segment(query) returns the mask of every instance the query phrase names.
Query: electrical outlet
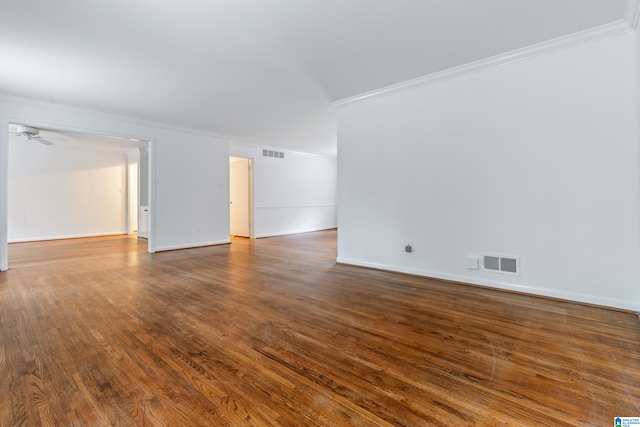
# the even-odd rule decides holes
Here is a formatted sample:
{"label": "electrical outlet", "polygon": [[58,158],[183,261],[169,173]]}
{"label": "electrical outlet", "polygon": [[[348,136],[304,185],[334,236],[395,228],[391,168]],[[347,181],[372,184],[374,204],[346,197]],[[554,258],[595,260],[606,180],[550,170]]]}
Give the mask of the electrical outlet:
{"label": "electrical outlet", "polygon": [[197,226],[196,231],[197,233],[201,233],[202,232],[202,228],[201,226]]}
{"label": "electrical outlet", "polygon": [[413,251],[413,249],[412,242],[407,242],[407,244],[405,246],[405,252],[408,253],[412,253]]}

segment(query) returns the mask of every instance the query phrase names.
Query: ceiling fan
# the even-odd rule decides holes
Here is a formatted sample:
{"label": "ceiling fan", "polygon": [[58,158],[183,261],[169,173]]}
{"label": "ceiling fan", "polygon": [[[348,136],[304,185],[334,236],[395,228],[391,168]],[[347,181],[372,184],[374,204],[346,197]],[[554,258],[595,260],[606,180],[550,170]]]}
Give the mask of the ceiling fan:
{"label": "ceiling fan", "polygon": [[15,132],[8,132],[12,135],[18,136],[30,141],[33,140],[45,145],[54,145],[54,143],[48,140],[43,138],[39,135],[40,129],[32,127],[27,126],[23,126],[19,125],[21,126],[17,126]]}

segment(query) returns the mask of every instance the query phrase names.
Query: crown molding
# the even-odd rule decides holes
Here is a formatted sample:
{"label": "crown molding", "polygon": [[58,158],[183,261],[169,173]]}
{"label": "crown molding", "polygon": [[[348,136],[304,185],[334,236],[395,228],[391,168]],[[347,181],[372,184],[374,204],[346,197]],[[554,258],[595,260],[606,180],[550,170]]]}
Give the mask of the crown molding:
{"label": "crown molding", "polygon": [[[337,157],[337,155],[318,153],[303,152],[290,149],[279,146],[272,145],[265,143],[243,139],[233,138],[229,140],[230,148],[235,146],[259,150],[260,152],[264,149],[270,149],[276,151],[282,151],[288,154],[293,154],[302,156],[315,157],[325,158],[335,160]],[[259,157],[263,156],[260,153]],[[244,156],[239,155],[240,158]]]}
{"label": "crown molding", "polygon": [[[229,141],[232,137],[228,135],[219,134],[199,129],[183,127],[176,125],[149,120],[113,113],[62,104],[35,99],[22,97],[0,93],[0,103],[5,102],[8,104],[21,105],[37,108],[44,108],[67,113],[82,115],[95,118],[116,121],[141,126],[156,128],[183,133],[188,133],[208,136]],[[143,139],[147,137],[139,136]]]}
{"label": "crown molding", "polygon": [[[390,95],[407,90],[437,83],[512,63],[581,45],[629,32],[635,29],[625,19],[553,39],[526,47],[433,73],[364,93],[332,102],[331,105],[336,108],[340,108]],[[633,9],[633,12],[625,13],[625,17],[632,16],[637,24],[640,11],[640,0],[629,0],[629,9]]]}
{"label": "crown molding", "polygon": [[624,20],[631,29],[636,30],[640,19],[640,0],[627,0],[627,5],[626,7]]}

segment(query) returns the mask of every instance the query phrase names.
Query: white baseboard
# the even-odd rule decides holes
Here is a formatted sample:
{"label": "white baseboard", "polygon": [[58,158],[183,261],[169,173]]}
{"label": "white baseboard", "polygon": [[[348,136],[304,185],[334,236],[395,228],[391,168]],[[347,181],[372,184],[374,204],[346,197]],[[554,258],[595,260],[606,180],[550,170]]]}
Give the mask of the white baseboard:
{"label": "white baseboard", "polygon": [[431,278],[482,286],[498,289],[506,290],[547,297],[613,308],[640,312],[640,304],[631,301],[608,298],[600,296],[563,291],[526,285],[520,285],[504,282],[482,279],[475,277],[451,274],[419,269],[390,265],[374,263],[351,259],[338,257],[337,262],[343,264],[371,268],[375,269],[409,274]]}
{"label": "white baseboard", "polygon": [[284,236],[288,235],[301,234],[313,232],[323,231],[335,229],[338,227],[336,225],[331,227],[325,227],[317,228],[305,229],[290,231],[277,232],[271,233],[267,233],[259,234],[255,235],[255,238],[262,238],[273,237]]}
{"label": "white baseboard", "polygon": [[155,252],[167,251],[185,249],[195,248],[202,247],[220,245],[232,243],[230,239],[226,239],[224,240],[205,242],[194,243],[178,245],[172,245],[156,247]]}
{"label": "white baseboard", "polygon": [[69,239],[83,238],[96,237],[101,237],[121,235],[129,235],[125,230],[117,232],[99,233],[92,233],[72,235],[49,236],[45,237],[35,237],[15,239],[9,239],[7,243],[20,243],[40,241],[60,240]]}

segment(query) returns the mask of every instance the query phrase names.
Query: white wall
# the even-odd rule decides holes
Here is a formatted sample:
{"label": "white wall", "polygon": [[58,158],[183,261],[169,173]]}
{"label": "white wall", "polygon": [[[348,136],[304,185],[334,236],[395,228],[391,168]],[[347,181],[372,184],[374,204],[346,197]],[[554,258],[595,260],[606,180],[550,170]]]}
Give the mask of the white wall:
{"label": "white wall", "polygon": [[[271,147],[264,147],[233,141],[230,146],[231,156],[254,158],[254,228],[255,238],[330,229],[337,227],[337,166],[336,157],[296,153]],[[262,152],[263,148],[285,152],[284,159],[263,156]]]}
{"label": "white wall", "polygon": [[[223,243],[229,243],[229,150],[227,141],[206,135],[171,132],[166,138],[156,139],[155,156],[156,184],[156,250],[163,250]],[[151,225],[153,231],[153,219]]]}
{"label": "white wall", "polygon": [[46,146],[34,141],[21,141],[10,144],[8,182],[9,242],[93,236],[115,234],[126,234],[127,194],[127,153],[74,147]]}
{"label": "white wall", "polygon": [[8,123],[17,123],[55,129],[70,130],[135,138],[150,141],[149,165],[151,178],[149,251],[153,251],[229,242],[229,213],[228,202],[229,152],[228,141],[221,137],[205,133],[79,109],[9,97],[0,97],[0,129],[4,129],[0,135],[0,269],[7,269],[7,230]]}
{"label": "white wall", "polygon": [[[628,33],[355,104],[346,105],[338,110],[339,258],[340,262],[377,267],[629,309],[640,309],[640,206],[635,58],[635,34]],[[465,258],[487,253],[521,256],[521,276],[511,276],[466,269]],[[404,253],[404,245],[411,240],[415,252]]]}

